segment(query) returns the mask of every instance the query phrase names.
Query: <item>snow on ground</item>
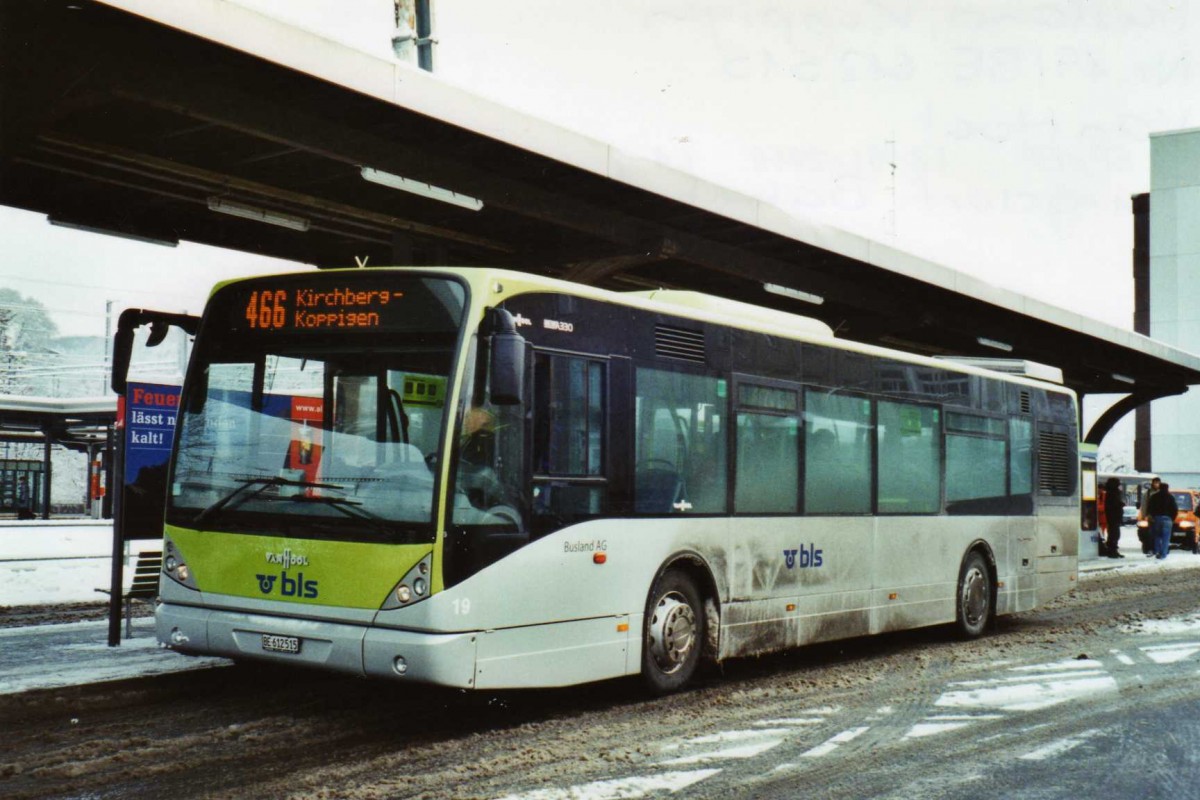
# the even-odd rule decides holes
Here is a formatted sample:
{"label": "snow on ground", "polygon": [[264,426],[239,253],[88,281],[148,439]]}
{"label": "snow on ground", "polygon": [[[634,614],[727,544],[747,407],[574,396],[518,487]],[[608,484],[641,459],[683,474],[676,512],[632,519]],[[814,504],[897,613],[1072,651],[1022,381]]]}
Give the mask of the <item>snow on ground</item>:
{"label": "snow on ground", "polygon": [[[107,596],[97,592],[96,588],[108,588],[111,580],[112,521],[52,521],[19,522],[0,522],[0,606],[37,605],[84,602],[106,602]],[[126,571],[126,586],[131,576],[131,568],[139,550],[162,549],[158,541],[133,541],[124,545],[129,558]]]}
{"label": "snow on ground", "polygon": [[192,658],[159,648],[153,634],[153,619],[134,619],[132,639],[123,639],[119,647],[107,647],[108,621],[94,621],[0,629],[0,694],[101,682],[229,664],[224,658]]}
{"label": "snow on ground", "polygon": [[0,521],[0,560],[76,557],[106,557],[111,553],[112,525],[111,520],[49,520],[24,522]]}
{"label": "snow on ground", "polygon": [[[132,637],[111,648],[107,646],[108,621],[96,621],[23,627],[0,628],[0,694],[107,681],[228,664],[223,658],[191,658],[157,647],[152,618],[133,619]],[[111,580],[112,522],[62,521],[16,523],[0,522],[0,615],[3,607],[85,602],[108,603],[108,595],[95,591],[109,586]],[[126,542],[127,564],[124,582],[128,585],[138,551],[162,549],[159,541]]]}
{"label": "snow on ground", "polygon": [[1200,633],[1200,614],[1193,614],[1183,617],[1177,617],[1164,620],[1141,620],[1125,625],[1125,629],[1149,634],[1171,636]]}

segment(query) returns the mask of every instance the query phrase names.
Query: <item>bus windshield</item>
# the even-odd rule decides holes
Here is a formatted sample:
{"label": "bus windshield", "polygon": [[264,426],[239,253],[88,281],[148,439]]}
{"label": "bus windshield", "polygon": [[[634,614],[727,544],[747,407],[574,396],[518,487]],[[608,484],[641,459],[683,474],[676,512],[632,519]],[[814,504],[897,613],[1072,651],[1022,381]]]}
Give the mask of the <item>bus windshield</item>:
{"label": "bus windshield", "polygon": [[[451,375],[466,291],[455,282],[388,278],[387,291],[406,298],[424,295],[407,316],[390,313],[370,332],[338,329],[336,336],[286,328],[264,330],[251,324],[247,305],[268,294],[274,307],[262,319],[271,320],[281,303],[287,316],[297,312],[287,302],[322,287],[321,278],[309,278],[300,288],[275,281],[256,291],[236,283],[231,294],[216,294],[197,341],[196,357],[179,418],[178,443],[170,484],[167,519],[170,524],[204,530],[357,541],[426,542],[434,540],[435,486]],[[336,280],[339,301],[356,294],[364,279]],[[319,311],[325,317],[372,312],[334,308]]]}

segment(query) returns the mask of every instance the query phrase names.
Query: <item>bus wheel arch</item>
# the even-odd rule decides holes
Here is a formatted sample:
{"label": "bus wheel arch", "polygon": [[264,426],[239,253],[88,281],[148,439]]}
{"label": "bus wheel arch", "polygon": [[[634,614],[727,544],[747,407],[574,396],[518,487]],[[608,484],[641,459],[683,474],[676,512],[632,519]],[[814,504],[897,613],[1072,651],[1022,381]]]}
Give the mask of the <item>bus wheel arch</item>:
{"label": "bus wheel arch", "polygon": [[961,562],[955,591],[956,627],[961,637],[969,639],[977,638],[985,633],[995,619],[997,604],[997,580],[995,556],[984,542],[976,542],[966,552]]}
{"label": "bus wheel arch", "polygon": [[656,575],[647,598],[642,635],[641,672],[644,684],[654,694],[666,694],[681,689],[692,679],[701,661],[714,661],[718,650],[719,628],[719,607],[715,582],[705,562],[696,554],[682,554],[666,561]]}

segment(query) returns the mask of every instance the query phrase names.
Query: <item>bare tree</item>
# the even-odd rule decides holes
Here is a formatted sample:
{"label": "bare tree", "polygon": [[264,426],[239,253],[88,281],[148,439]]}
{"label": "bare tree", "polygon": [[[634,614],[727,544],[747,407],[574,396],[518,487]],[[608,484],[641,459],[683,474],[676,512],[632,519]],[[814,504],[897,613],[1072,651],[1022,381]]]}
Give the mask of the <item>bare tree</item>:
{"label": "bare tree", "polygon": [[26,298],[13,289],[0,288],[0,393],[22,395],[47,394],[48,378],[38,375],[38,368],[54,366],[56,355],[51,342],[57,334],[57,327],[49,317],[43,305],[33,298]]}

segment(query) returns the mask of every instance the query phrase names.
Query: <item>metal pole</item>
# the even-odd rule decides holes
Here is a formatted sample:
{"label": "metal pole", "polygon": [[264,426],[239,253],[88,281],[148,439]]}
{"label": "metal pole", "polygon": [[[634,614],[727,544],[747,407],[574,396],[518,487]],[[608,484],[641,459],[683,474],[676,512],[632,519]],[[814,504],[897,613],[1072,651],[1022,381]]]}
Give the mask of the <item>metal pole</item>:
{"label": "metal pole", "polygon": [[105,348],[103,374],[103,382],[101,388],[101,394],[109,392],[112,342],[111,329],[112,318],[112,307],[113,301],[107,299],[106,303],[105,322]]}
{"label": "metal pole", "polygon": [[123,422],[117,437],[110,426],[110,452],[113,456],[114,467],[110,472],[112,479],[109,486],[115,504],[114,513],[111,561],[108,646],[112,647],[119,646],[121,639],[122,595],[124,558],[124,497],[124,451],[123,440],[125,429]]}
{"label": "metal pole", "polygon": [[51,459],[52,447],[50,435],[48,428],[43,430],[45,436],[43,466],[42,509],[42,520],[50,520],[51,492],[52,464]]}
{"label": "metal pole", "polygon": [[415,10],[416,24],[418,65],[420,69],[431,72],[433,71],[432,10],[430,0],[416,0]]}
{"label": "metal pole", "polygon": [[84,513],[87,518],[94,518],[93,510],[95,501],[94,501],[92,488],[94,480],[94,461],[95,445],[89,443],[84,450],[84,454],[86,461],[84,496]]}
{"label": "metal pole", "polygon": [[106,519],[112,519],[114,515],[113,498],[115,492],[114,451],[115,446],[113,425],[106,425],[106,439],[103,452],[101,468],[103,472],[104,492],[101,502],[101,518]]}

